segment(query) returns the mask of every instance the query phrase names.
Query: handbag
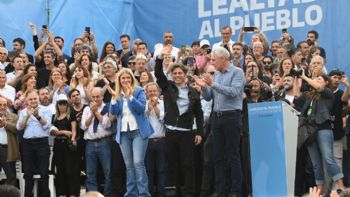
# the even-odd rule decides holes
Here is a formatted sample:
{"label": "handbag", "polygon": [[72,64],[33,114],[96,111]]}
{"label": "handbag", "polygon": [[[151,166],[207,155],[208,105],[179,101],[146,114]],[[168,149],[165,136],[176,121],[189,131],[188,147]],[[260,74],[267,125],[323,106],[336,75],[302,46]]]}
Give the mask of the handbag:
{"label": "handbag", "polygon": [[299,149],[303,147],[311,145],[314,141],[316,137],[317,131],[317,125],[316,125],[314,117],[315,117],[315,110],[314,99],[313,99],[308,107],[306,117],[303,116],[299,117],[298,128],[298,133],[297,148]]}

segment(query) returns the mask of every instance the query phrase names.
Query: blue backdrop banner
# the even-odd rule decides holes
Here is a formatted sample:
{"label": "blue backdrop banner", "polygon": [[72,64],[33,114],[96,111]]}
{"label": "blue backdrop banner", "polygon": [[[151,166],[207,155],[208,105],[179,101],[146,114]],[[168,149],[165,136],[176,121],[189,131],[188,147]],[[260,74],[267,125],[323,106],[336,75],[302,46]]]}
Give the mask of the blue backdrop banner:
{"label": "blue backdrop banner", "polygon": [[[153,51],[153,45],[162,41],[163,31],[172,31],[174,35],[174,44],[178,46],[182,44],[190,44],[195,40],[206,38],[212,43],[220,40],[220,30],[224,25],[229,25],[234,29],[232,39],[236,41],[241,27],[248,26],[258,26],[268,37],[269,42],[280,38],[282,29],[286,27],[295,40],[296,45],[298,41],[306,40],[307,31],[312,30],[318,31],[320,35],[318,45],[326,49],[327,57],[327,69],[340,68],[350,74],[349,62],[346,57],[350,49],[349,37],[350,27],[347,14],[350,9],[350,1],[344,0],[333,1],[325,0],[179,0],[175,1],[167,0],[105,0],[101,1],[95,0],[76,0],[72,1],[34,0],[30,1],[16,0],[1,0],[0,5],[0,18],[2,22],[2,27],[0,31],[0,37],[5,39],[7,43],[7,48],[11,50],[11,44],[14,37],[23,37],[27,42],[26,50],[33,54],[31,31],[27,23],[31,21],[40,28],[42,24],[48,24],[51,31],[65,39],[66,43],[64,51],[69,54],[72,40],[81,35],[87,25],[95,33],[97,45],[101,48],[106,41],[114,41],[119,48],[119,36],[125,32],[133,38],[139,37],[147,42],[151,51]],[[244,40],[249,43],[251,35],[246,35]]]}

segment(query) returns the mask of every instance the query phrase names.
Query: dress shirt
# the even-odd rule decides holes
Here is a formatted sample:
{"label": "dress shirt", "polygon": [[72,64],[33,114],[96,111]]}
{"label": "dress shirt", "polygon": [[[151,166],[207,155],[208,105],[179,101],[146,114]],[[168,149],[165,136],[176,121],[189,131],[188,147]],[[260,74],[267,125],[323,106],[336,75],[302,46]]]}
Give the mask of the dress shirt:
{"label": "dress shirt", "polygon": [[186,86],[184,87],[177,87],[179,91],[178,93],[178,97],[176,101],[178,107],[179,113],[180,116],[185,113],[188,109],[190,103],[188,95],[189,91],[188,87]]}
{"label": "dress shirt", "polygon": [[0,144],[3,145],[7,145],[8,144],[7,141],[7,135],[6,131],[4,127],[0,128]]}
{"label": "dress shirt", "polygon": [[[172,46],[172,49],[171,54],[173,58],[174,56],[176,60],[177,57],[179,52],[179,48]],[[162,50],[163,50],[164,46],[162,45],[156,49],[154,53],[154,58],[155,60],[157,56],[160,55]]]}
{"label": "dress shirt", "polygon": [[[95,132],[93,131],[93,127],[94,119],[97,117],[93,117],[90,125],[88,126],[87,127],[85,123],[92,113],[89,106],[88,106],[84,109],[81,120],[81,126],[80,124],[81,129],[85,131],[84,135],[84,139],[87,140],[92,140],[102,138],[108,136],[112,134],[111,128],[111,123],[107,112],[104,116],[103,114],[103,119],[102,124],[100,121],[97,127],[97,132]],[[101,103],[103,104],[98,108],[98,112],[101,113],[102,110],[105,105],[105,103]]]}
{"label": "dress shirt", "polygon": [[[147,116],[152,127],[153,127],[154,133],[148,138],[160,138],[165,137],[165,129],[163,121],[164,117],[164,103],[162,100],[158,99],[157,105],[160,111],[159,118],[158,117],[156,114],[154,109],[152,109],[148,116],[148,113]],[[146,111],[148,111],[148,102],[147,100]]]}
{"label": "dress shirt", "polygon": [[242,69],[230,65],[226,70],[222,72],[218,71],[214,73],[213,80],[213,84],[203,89],[202,94],[204,99],[208,101],[211,99],[214,99],[214,106],[213,111],[218,112],[234,110],[242,110],[243,97],[244,79],[244,74]]}
{"label": "dress shirt", "polygon": [[16,77],[15,72],[14,70],[13,72],[7,73],[6,76],[7,82],[11,81]]}
{"label": "dress shirt", "polygon": [[[121,127],[121,132],[125,132],[137,130],[138,128],[136,120],[134,116],[130,110],[128,104],[127,100],[124,95],[123,100],[123,107]],[[128,99],[132,100],[133,98],[133,96],[132,96]],[[128,124],[129,126],[129,131],[128,128]],[[122,93],[123,95],[123,92]]]}
{"label": "dress shirt", "polygon": [[[213,50],[215,48],[223,45],[222,42],[222,41],[219,42],[214,44],[212,48]],[[234,41],[230,39],[230,41],[228,43],[228,47],[230,50],[231,51],[232,50],[232,46],[234,43]]]}
{"label": "dress shirt", "polygon": [[27,115],[27,110],[28,108],[23,109],[20,113],[19,118],[17,122],[16,129],[20,130],[24,129],[24,135],[22,136],[26,139],[37,138],[48,137],[49,135],[49,128],[51,127],[51,123],[52,115],[51,111],[47,108],[39,106],[39,116],[46,121],[46,125],[41,125],[41,124],[32,114],[29,118],[26,124],[25,128],[20,128],[20,123],[24,120]]}
{"label": "dress shirt", "polygon": [[0,94],[8,99],[10,99],[13,103],[14,101],[16,96],[16,92],[15,88],[14,88],[11,86],[7,84],[5,84],[4,88],[0,89]]}

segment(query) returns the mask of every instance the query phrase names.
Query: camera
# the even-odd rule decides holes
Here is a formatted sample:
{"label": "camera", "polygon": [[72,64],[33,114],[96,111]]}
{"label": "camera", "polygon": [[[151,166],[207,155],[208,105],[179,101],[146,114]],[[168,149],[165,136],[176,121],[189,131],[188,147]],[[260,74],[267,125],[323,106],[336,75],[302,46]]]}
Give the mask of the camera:
{"label": "camera", "polygon": [[212,50],[211,48],[208,48],[206,52],[208,53],[206,54],[211,54]]}
{"label": "camera", "polygon": [[292,68],[290,71],[290,75],[294,77],[296,76],[296,77],[300,78],[302,74],[303,70],[302,69],[298,69]]}
{"label": "camera", "polygon": [[245,85],[244,88],[244,92],[248,98],[249,96],[250,98],[251,93],[250,95],[252,88],[252,84],[249,83]]}
{"label": "camera", "polygon": [[255,27],[245,27],[242,29],[246,32],[253,32],[255,29]]}

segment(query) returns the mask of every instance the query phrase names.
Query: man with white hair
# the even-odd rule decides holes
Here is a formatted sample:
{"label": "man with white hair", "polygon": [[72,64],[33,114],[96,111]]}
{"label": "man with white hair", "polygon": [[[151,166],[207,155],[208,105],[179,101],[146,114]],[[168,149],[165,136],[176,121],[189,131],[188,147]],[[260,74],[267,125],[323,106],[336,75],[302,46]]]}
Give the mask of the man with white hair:
{"label": "man with white hair", "polygon": [[311,75],[312,77],[310,78],[315,78],[323,74],[324,74],[325,69],[324,68],[324,61],[323,57],[322,57],[318,55],[314,56],[311,60],[309,67],[310,73],[311,71]]}
{"label": "man with white hair", "polygon": [[4,47],[0,47],[0,69],[5,69],[6,67],[9,63],[7,60],[8,56],[8,50]]}
{"label": "man with white hair", "polygon": [[201,87],[203,98],[207,100],[213,99],[214,103],[213,108],[213,120],[212,124],[213,140],[213,149],[215,177],[215,192],[214,196],[241,196],[242,178],[242,174],[240,156],[239,150],[240,146],[240,131],[242,127],[242,113],[241,115],[243,99],[244,75],[243,70],[234,66],[230,63],[230,54],[225,48],[221,47],[213,48],[212,55],[212,62],[218,71],[213,76],[209,74],[204,74],[202,78],[194,77],[197,85]]}
{"label": "man with white hair", "polygon": [[264,57],[264,48],[262,43],[260,42],[254,42],[253,45],[253,52],[255,59],[259,62],[261,62]]}

